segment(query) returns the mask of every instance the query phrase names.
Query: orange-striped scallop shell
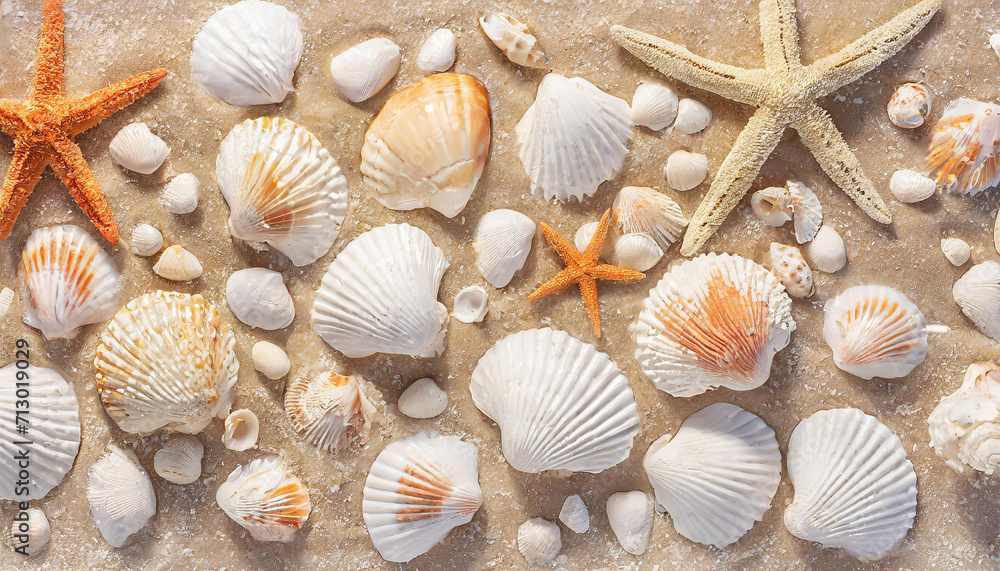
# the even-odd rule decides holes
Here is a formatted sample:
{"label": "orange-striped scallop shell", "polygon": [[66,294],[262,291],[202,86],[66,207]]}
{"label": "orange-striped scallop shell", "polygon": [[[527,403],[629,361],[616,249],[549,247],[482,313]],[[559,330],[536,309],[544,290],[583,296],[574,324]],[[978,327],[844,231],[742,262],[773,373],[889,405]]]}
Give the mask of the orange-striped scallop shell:
{"label": "orange-striped scallop shell", "polygon": [[290,469],[282,458],[271,455],[253,461],[234,470],[219,488],[216,495],[217,502],[230,518],[249,531],[254,540],[286,543],[292,540],[296,532],[304,525],[311,511],[311,504],[307,487]]}
{"label": "orange-striped scallop shell", "polygon": [[959,97],[948,105],[937,125],[927,154],[927,166],[936,176],[936,182],[951,191],[971,196],[1000,183],[1000,160],[997,155],[1000,150],[1000,106]]}
{"label": "orange-striped scallop shell", "polygon": [[375,406],[366,397],[356,376],[346,376],[327,371],[310,377],[299,377],[292,381],[287,388],[284,399],[285,410],[294,427],[312,444],[331,453],[346,447],[356,440],[364,444],[368,440],[376,412]]}

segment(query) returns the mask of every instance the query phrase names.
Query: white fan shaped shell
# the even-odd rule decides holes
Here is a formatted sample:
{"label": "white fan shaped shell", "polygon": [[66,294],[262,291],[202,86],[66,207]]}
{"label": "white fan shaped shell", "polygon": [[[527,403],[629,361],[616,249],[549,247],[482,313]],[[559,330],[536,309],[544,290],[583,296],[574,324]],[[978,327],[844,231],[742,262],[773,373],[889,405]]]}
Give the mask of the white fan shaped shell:
{"label": "white fan shaped shell", "polygon": [[296,431],[302,434],[312,444],[322,449],[333,452],[346,447],[356,440],[363,443],[368,441],[377,411],[362,388],[363,381],[354,376],[345,376],[329,371],[309,376],[296,377],[287,387],[284,398],[284,408]]}
{"label": "white fan shaped shell", "polygon": [[330,265],[319,287],[312,312],[313,328],[329,344],[349,358],[365,357],[377,353],[384,353],[431,357],[443,353],[447,326],[447,308],[436,299],[441,278],[449,265],[442,250],[436,246],[425,232],[407,224],[392,224],[373,229],[352,240]]}
{"label": "white fan shaped shell", "polygon": [[161,232],[154,227],[148,224],[139,224],[132,232],[129,246],[132,254],[140,256],[152,256],[161,250],[163,246],[163,237]]}
{"label": "white fan shaped shell", "polygon": [[29,236],[22,253],[19,271],[26,295],[24,323],[41,331],[46,338],[75,338],[84,325],[102,322],[110,318],[118,308],[120,296],[120,275],[111,259],[88,233],[76,226],[66,225],[36,229]]}
{"label": "white fan shaped shell", "polygon": [[349,48],[333,58],[330,63],[331,76],[339,91],[350,101],[356,103],[363,102],[385,87],[398,72],[401,61],[400,49],[394,42],[385,38],[374,38]]}
{"label": "white fan shaped shell", "polygon": [[430,430],[406,439],[389,444],[376,458],[365,481],[362,508],[364,520],[374,545],[384,559],[394,562],[407,562],[427,552],[446,537],[452,529],[470,522],[484,500],[478,480],[478,452],[476,447],[453,436],[442,436]]}
{"label": "white fan shaped shell", "polygon": [[973,266],[954,284],[952,292],[955,300],[965,315],[974,323],[978,330],[996,340],[1000,341],[1000,263],[993,261],[987,261]]}
{"label": "white fan shaped shell", "polygon": [[678,97],[674,91],[661,83],[653,81],[643,81],[637,88],[633,96],[631,107],[631,119],[635,124],[644,126],[654,131],[659,131],[671,125],[677,116],[678,106]]}
{"label": "white fan shaped shell", "polygon": [[590,524],[590,516],[588,508],[578,493],[567,497],[563,504],[559,514],[559,520],[570,529],[575,532],[580,534],[585,533],[589,530]]}
{"label": "white fan shaped shell", "polygon": [[632,390],[626,378],[607,355],[561,331],[546,328],[528,330],[513,334],[496,343],[480,360],[471,377],[470,389],[475,405],[500,426],[504,458],[516,469],[525,472],[556,470],[598,473],[627,459],[638,431],[638,414]]}
{"label": "white fan shaped shell", "polygon": [[473,246],[477,254],[476,265],[483,277],[494,287],[501,288],[509,284],[514,274],[523,267],[531,248],[536,231],[536,225],[530,218],[516,211],[504,209],[498,209],[485,214],[479,221],[473,234]]}
{"label": "white fan shaped shell", "polygon": [[898,547],[912,525],[916,512],[916,475],[899,439],[875,418],[853,408],[820,411],[799,423],[792,433],[788,446],[787,461],[788,474],[795,491],[794,500],[785,510],[784,521],[789,532],[801,539],[818,542],[825,547],[838,547],[863,561],[879,559]]}
{"label": "white fan shaped shell", "polygon": [[297,266],[309,264],[328,252],[338,235],[347,211],[348,184],[337,163],[314,135],[302,126],[283,118],[264,117],[253,120],[247,120],[233,128],[222,142],[216,164],[217,181],[230,210],[228,225],[233,237],[252,242],[264,242],[284,254]]}
{"label": "white fan shaped shell", "polygon": [[572,198],[579,200],[594,194],[600,184],[614,177],[621,168],[628,150],[628,144],[634,134],[629,105],[623,100],[605,93],[582,78],[570,78],[550,73],[540,82],[535,101],[514,128],[520,148],[519,155],[526,173],[530,177],[532,192],[549,200],[555,198],[564,202]]}
{"label": "white fan shaped shell", "polygon": [[781,457],[774,431],[759,417],[729,403],[716,403],[702,409],[686,418],[675,435],[664,435],[651,445],[642,463],[659,502],[670,515],[677,532],[690,540],[720,548],[734,543],[747,533],[769,508],[780,481]]}
{"label": "white fan shaped shell", "polygon": [[305,485],[290,469],[281,457],[270,455],[237,467],[219,487],[216,494],[216,502],[230,518],[248,531],[253,539],[260,541],[290,542],[308,518],[311,511],[311,503],[308,490]]}
{"label": "white fan shaped shell", "polygon": [[[78,401],[72,386],[55,370],[30,365],[25,369],[19,369],[16,361],[0,368],[0,470],[0,499],[23,501],[40,499],[61,482],[72,468],[79,450],[81,438]],[[18,486],[20,468],[18,457],[24,449],[28,451],[30,466],[27,486]],[[19,383],[29,382],[28,409],[16,405],[21,398],[17,392]],[[15,424],[28,426],[28,435],[16,433]],[[27,495],[17,495],[18,487],[26,487]],[[18,379],[18,372],[26,373],[27,378]],[[29,441],[29,445],[16,445],[22,441]]]}
{"label": "white fan shaped shell", "polygon": [[156,499],[151,480],[131,450],[123,450],[112,444],[105,455],[90,468],[87,496],[92,515],[104,539],[114,547],[121,547],[129,537],[143,528],[151,517],[156,514]]}
{"label": "white fan shaped shell", "polygon": [[202,460],[204,456],[204,447],[196,437],[188,434],[178,434],[172,436],[164,443],[163,447],[154,454],[154,471],[163,479],[173,483],[185,485],[197,481],[202,471]]}
{"label": "white fan shaped shell", "polygon": [[243,107],[281,102],[293,89],[292,80],[303,51],[303,39],[297,15],[277,4],[255,0],[244,0],[220,10],[211,16],[196,36],[192,45],[191,68],[194,78],[205,91],[235,106]]}
{"label": "white fan shaped shell", "polygon": [[531,518],[518,527],[517,540],[518,549],[526,561],[532,565],[547,566],[555,559],[562,547],[561,532],[557,524],[541,518]]}
{"label": "white fan shaped shell", "polygon": [[145,175],[151,174],[158,170],[169,154],[170,149],[163,140],[151,132],[146,124],[141,122],[127,125],[118,132],[109,145],[109,151],[115,161],[123,167],[133,172]]}
{"label": "white fan shaped shell", "polygon": [[19,521],[14,518],[6,535],[9,545],[17,552],[29,556],[35,556],[45,548],[51,537],[51,530],[49,522],[44,512],[37,508],[28,508],[22,512],[27,515],[27,519]]}
{"label": "white fan shaped shell", "polygon": [[201,183],[192,173],[183,173],[170,180],[161,191],[160,202],[168,212],[178,215],[189,214],[197,209],[200,193]]}
{"label": "white fan shaped shell", "polygon": [[[684,215],[679,205],[666,195],[647,187],[630,187],[623,187],[616,197],[612,207],[612,221],[615,232],[621,235],[636,233],[645,233],[652,237],[664,252],[682,236],[689,221]],[[585,242],[589,242],[589,237]]]}
{"label": "white fan shaped shell", "polygon": [[1000,366],[993,362],[971,363],[967,370],[962,384],[958,390],[942,399],[928,418],[929,432],[935,451],[949,466],[960,474],[967,475],[977,470],[989,475],[996,473],[1000,467]]}
{"label": "white fan shaped shell", "polygon": [[264,268],[247,268],[233,273],[227,281],[226,292],[227,304],[239,320],[248,325],[266,330],[281,329],[291,324],[295,315],[294,302],[285,285],[281,274]]}
{"label": "white fan shaped shell", "polygon": [[805,185],[799,182],[787,181],[787,188],[789,192],[793,214],[793,222],[796,239],[800,244],[809,242],[815,237],[822,223],[823,215],[821,204],[813,191]]}

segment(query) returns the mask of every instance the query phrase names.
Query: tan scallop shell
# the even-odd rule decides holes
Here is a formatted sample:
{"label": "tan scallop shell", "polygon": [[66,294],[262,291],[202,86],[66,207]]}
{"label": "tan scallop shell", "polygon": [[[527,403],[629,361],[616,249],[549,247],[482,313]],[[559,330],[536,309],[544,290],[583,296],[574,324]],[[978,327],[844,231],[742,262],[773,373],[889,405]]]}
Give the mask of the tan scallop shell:
{"label": "tan scallop shell", "polygon": [[292,540],[295,534],[307,520],[311,511],[309,492],[305,485],[290,469],[281,457],[270,455],[250,462],[235,469],[217,491],[216,501],[229,517],[246,529],[255,540],[286,543]]}
{"label": "tan scallop shell", "polygon": [[294,427],[312,444],[329,452],[335,452],[348,446],[354,441],[367,442],[377,410],[366,396],[356,376],[346,376],[328,371],[308,377],[300,376],[288,385],[284,398],[284,408]]}

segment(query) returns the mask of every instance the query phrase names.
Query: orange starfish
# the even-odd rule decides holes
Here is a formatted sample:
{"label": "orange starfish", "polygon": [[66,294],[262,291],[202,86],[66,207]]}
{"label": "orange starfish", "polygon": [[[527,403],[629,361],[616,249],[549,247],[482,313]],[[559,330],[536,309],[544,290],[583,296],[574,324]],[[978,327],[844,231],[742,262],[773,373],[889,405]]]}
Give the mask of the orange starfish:
{"label": "orange starfish", "polygon": [[561,257],[567,267],[528,296],[528,300],[535,300],[565,289],[574,284],[578,284],[587,309],[593,331],[597,337],[601,337],[600,314],[596,280],[621,281],[634,281],[645,277],[644,273],[600,262],[599,258],[605,239],[609,223],[610,209],[603,216],[587,247],[582,254],[544,222],[541,225],[545,238]]}
{"label": "orange starfish", "polygon": [[80,134],[149,93],[167,74],[166,70],[158,69],[135,76],[81,98],[68,101],[62,94],[64,67],[64,17],[61,0],[45,0],[43,22],[36,59],[36,71],[29,97],[26,101],[0,100],[0,129],[14,140],[14,150],[8,173],[0,192],[0,240],[6,239],[46,166],[50,166],[67,187],[75,200],[110,243],[118,243],[118,231],[106,200],[74,139]]}

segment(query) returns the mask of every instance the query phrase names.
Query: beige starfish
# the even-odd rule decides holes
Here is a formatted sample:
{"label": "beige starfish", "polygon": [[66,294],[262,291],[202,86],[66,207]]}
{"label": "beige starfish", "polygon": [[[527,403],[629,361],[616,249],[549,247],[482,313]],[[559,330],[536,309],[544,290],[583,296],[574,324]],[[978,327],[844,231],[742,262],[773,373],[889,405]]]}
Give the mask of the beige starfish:
{"label": "beige starfish", "polygon": [[745,195],[786,128],[793,127],[827,174],[873,219],[884,224],[892,223],[890,213],[871,182],[863,173],[859,162],[826,112],[815,101],[862,77],[895,54],[921,30],[941,6],[941,0],[924,0],[837,52],[806,66],[801,63],[794,0],[763,0],[760,4],[760,26],[766,66],[761,69],[747,69],[720,63],[698,56],[681,46],[629,28],[614,26],[611,30],[617,42],[646,63],[666,75],[698,88],[738,102],[758,107],[717,173],[708,192],[690,222],[681,250],[682,255],[691,256],[698,252]]}

